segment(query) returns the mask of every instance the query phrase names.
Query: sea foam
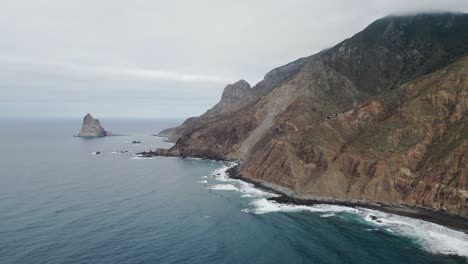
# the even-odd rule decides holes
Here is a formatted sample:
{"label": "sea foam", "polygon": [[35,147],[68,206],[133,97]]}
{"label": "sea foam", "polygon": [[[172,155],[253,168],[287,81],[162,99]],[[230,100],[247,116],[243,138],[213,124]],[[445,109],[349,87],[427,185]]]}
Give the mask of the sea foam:
{"label": "sea foam", "polygon": [[[418,219],[396,215],[368,209],[361,209],[361,214],[365,220],[374,225],[384,227],[386,231],[409,237],[414,239],[426,250],[432,253],[438,254],[455,255],[463,256],[468,258],[468,234],[458,231],[433,223]],[[368,216],[371,214],[375,216],[382,222],[380,224],[373,220]]]}
{"label": "sea foam", "polygon": [[216,190],[233,191],[237,191],[238,189],[237,187],[231,184],[217,184],[212,186],[208,188],[212,190]]}
{"label": "sea foam", "polygon": [[150,160],[154,158],[152,157],[144,157],[138,156],[137,156],[130,157],[130,160]]}
{"label": "sea foam", "polygon": [[[252,208],[248,208],[241,210],[244,212],[259,214],[278,212],[301,212],[305,211],[315,213],[327,213],[319,216],[325,218],[333,216],[337,213],[351,213],[359,216],[373,226],[378,226],[387,232],[415,239],[425,250],[435,254],[458,255],[468,258],[468,235],[462,232],[458,231],[433,223],[418,219],[391,214],[363,208],[352,208],[344,206],[330,205],[321,204],[312,206],[281,204],[265,199],[258,199],[251,202]],[[371,219],[370,215],[376,216],[380,222]]]}
{"label": "sea foam", "polygon": [[359,210],[349,207],[336,205],[332,205],[320,204],[312,206],[297,205],[287,204],[283,204],[272,201],[265,198],[258,199],[254,200],[249,204],[253,207],[242,210],[246,212],[257,214],[262,214],[276,212],[301,212],[305,211],[312,212],[320,212],[318,213],[327,212],[340,212],[357,213]]}
{"label": "sea foam", "polygon": [[[230,191],[238,191],[241,195],[242,198],[270,197],[278,196],[276,194],[257,188],[253,184],[237,179],[233,179],[228,176],[227,170],[238,164],[234,162],[229,162],[220,168],[216,169],[210,175],[212,179],[213,177],[216,181],[229,183],[228,185],[234,186],[237,189],[231,188],[233,187],[228,187]],[[210,189],[214,189],[211,186]],[[220,188],[219,186],[215,188]]]}
{"label": "sea foam", "polygon": [[[209,189],[216,190],[234,191],[242,193],[239,197],[253,199],[249,204],[249,208],[242,209],[242,212],[257,214],[263,214],[279,212],[303,212],[320,213],[320,217],[325,218],[332,217],[337,214],[344,213],[356,215],[364,220],[368,225],[375,226],[371,228],[365,228],[366,231],[384,230],[386,232],[396,235],[409,237],[413,239],[427,251],[435,254],[458,255],[468,258],[468,235],[462,232],[451,229],[443,226],[418,219],[386,213],[380,211],[363,208],[357,208],[335,205],[319,204],[312,206],[281,204],[266,198],[273,197],[278,195],[257,188],[252,184],[236,179],[229,178],[226,172],[231,167],[236,165],[236,163],[229,163],[214,171],[209,175],[217,181],[226,183],[212,185]],[[371,219],[371,215],[376,216],[380,222]]]}
{"label": "sea foam", "polygon": [[325,214],[320,215],[320,217],[325,218],[332,217],[336,215],[333,213],[327,213]]}

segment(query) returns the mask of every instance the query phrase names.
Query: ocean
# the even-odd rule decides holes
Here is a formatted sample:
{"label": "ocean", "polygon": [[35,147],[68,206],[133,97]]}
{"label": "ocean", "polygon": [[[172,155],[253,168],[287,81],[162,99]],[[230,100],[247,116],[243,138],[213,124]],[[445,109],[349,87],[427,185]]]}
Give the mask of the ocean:
{"label": "ocean", "polygon": [[[468,235],[442,226],[415,219],[365,209],[326,205],[318,205],[313,207],[280,205],[266,199],[275,195],[244,182],[227,178],[225,172],[233,163],[207,160],[160,157],[139,158],[133,153],[160,147],[170,147],[171,143],[152,135],[163,129],[177,124],[176,120],[124,119],[108,119],[100,121],[106,129],[121,136],[87,139],[73,137],[80,129],[82,119],[51,119],[21,120],[5,119],[0,121],[1,170],[0,175],[0,264],[19,263],[201,263],[380,263],[468,263]],[[371,214],[380,218],[381,223],[370,220]],[[132,144],[135,139],[142,144]]]}

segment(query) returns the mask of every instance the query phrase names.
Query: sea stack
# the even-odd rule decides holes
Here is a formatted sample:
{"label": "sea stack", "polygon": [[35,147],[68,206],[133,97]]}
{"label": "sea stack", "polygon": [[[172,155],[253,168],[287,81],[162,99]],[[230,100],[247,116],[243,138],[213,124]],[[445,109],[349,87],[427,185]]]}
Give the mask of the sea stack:
{"label": "sea stack", "polygon": [[98,119],[94,119],[88,112],[83,119],[83,122],[82,127],[80,131],[77,135],[79,137],[101,137],[110,136],[111,134],[110,132],[106,131],[105,130],[101,125]]}

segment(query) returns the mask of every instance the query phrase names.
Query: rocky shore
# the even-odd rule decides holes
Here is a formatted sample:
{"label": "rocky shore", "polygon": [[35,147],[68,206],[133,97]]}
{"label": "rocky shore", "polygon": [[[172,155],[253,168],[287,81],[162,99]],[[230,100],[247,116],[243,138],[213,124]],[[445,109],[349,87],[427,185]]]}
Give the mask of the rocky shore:
{"label": "rocky shore", "polygon": [[[288,188],[276,185],[265,181],[244,177],[239,172],[239,165],[237,165],[227,170],[227,174],[230,178],[237,179],[253,184],[257,187],[279,195],[279,196],[267,199],[283,204],[287,204],[311,206],[319,204],[325,204],[352,207],[359,207],[371,209],[393,214],[419,219],[449,227],[451,228],[468,234],[468,219],[455,215],[450,214],[442,210],[438,210],[427,208],[402,204],[395,204],[384,202],[372,202],[361,200],[329,199],[318,199],[310,197],[300,197]],[[379,219],[374,216],[371,219],[379,223]]]}
{"label": "rocky shore", "polygon": [[[468,219],[463,217],[447,213],[443,210],[440,210],[404,204],[396,204],[380,201],[371,201],[348,199],[332,199],[308,197],[302,197],[290,189],[267,181],[242,176],[240,172],[240,165],[238,164],[226,170],[228,177],[241,180],[252,184],[256,187],[279,195],[268,199],[282,204],[287,204],[311,206],[319,204],[337,205],[341,206],[366,208],[407,217],[415,218],[445,226],[468,234]],[[142,157],[150,157],[161,156],[170,157],[189,158],[192,156],[167,155],[171,153],[161,153],[161,151],[145,151],[135,154]],[[380,221],[377,217],[373,216],[371,218],[378,223]],[[219,161],[236,162],[232,160],[215,159]],[[211,159],[209,158],[201,158],[204,159]]]}

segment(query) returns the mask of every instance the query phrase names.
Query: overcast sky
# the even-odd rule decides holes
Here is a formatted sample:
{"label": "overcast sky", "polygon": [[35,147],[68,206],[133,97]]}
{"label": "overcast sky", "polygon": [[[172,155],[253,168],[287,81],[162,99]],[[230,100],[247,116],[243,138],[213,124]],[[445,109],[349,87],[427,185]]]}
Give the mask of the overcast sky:
{"label": "overcast sky", "polygon": [[82,116],[88,112],[98,117],[186,117],[200,114],[217,102],[226,84],[244,79],[253,85],[262,79],[265,73],[273,68],[332,46],[360,31],[372,21],[389,14],[413,13],[423,11],[453,11],[468,12],[468,0],[385,0],[373,0],[275,1],[271,0],[259,1],[219,1],[93,0],[58,0],[44,1],[0,0],[0,117]]}

